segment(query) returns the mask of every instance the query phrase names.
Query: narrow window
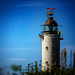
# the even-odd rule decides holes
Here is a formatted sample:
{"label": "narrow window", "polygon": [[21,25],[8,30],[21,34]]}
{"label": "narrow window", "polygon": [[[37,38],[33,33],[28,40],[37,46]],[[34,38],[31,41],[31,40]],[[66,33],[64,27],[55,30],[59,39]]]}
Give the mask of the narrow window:
{"label": "narrow window", "polygon": [[46,50],[48,50],[48,47],[46,47]]}
{"label": "narrow window", "polygon": [[47,66],[48,65],[48,61],[46,61]]}

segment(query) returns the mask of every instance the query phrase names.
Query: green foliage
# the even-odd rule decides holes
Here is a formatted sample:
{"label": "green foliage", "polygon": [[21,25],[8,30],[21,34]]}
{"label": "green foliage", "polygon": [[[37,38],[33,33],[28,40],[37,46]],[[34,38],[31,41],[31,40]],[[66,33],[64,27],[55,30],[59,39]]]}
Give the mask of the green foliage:
{"label": "green foliage", "polygon": [[37,73],[38,72],[37,61],[35,61],[35,73]]}
{"label": "green foliage", "polygon": [[13,71],[19,71],[19,66],[18,66],[14,64],[11,66],[11,67]]}
{"label": "green foliage", "polygon": [[[29,64],[28,65],[26,69],[26,74],[29,75],[75,75],[75,51],[73,55],[72,50],[70,52],[70,59],[69,57],[70,61],[70,64],[68,68],[67,67],[67,52],[65,47],[61,52],[60,57],[60,62],[61,62],[59,66],[59,63],[56,67],[56,64],[53,64],[51,67],[51,69],[47,68],[47,70],[43,71],[42,72],[41,68],[42,67],[40,63],[38,68],[38,65],[36,60],[35,62],[35,66],[33,63]],[[18,66],[14,64],[13,66],[12,64],[11,68],[14,69],[12,70],[16,72],[16,71],[20,70],[21,71],[20,69],[22,68]],[[41,64],[41,61],[40,62]],[[72,65],[72,63],[73,63],[73,64]]]}
{"label": "green foliage", "polygon": [[3,68],[0,68],[0,75],[2,75]]}
{"label": "green foliage", "polygon": [[[44,71],[39,71],[39,68],[37,67],[37,61],[35,62],[35,66],[34,67],[36,67],[34,68],[35,71],[34,72],[29,72],[27,75],[75,75],[75,52],[74,52],[74,55],[73,55],[72,50],[70,51],[70,58],[69,59],[70,59],[70,65],[71,67],[69,67],[67,68],[67,51],[66,51],[66,48],[65,48],[61,51],[61,54],[60,54],[60,61],[62,62],[60,63],[61,65],[59,65],[57,66],[54,64],[51,66],[51,69],[47,68],[47,70]],[[72,56],[73,56],[73,57]],[[72,64],[73,63],[73,64]],[[39,66],[40,67],[40,66]],[[42,67],[42,66],[41,67]]]}
{"label": "green foliage", "polygon": [[54,71],[56,70],[51,70],[51,72],[48,70],[44,71],[43,71],[35,73],[31,73],[31,72],[26,75],[75,75],[75,71],[71,70],[64,70],[66,71],[62,70],[58,70]]}

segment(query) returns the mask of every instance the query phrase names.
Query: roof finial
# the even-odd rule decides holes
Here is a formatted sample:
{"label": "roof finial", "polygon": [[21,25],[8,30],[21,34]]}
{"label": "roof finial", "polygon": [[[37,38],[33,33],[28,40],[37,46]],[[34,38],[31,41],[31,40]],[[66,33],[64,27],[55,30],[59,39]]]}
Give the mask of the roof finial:
{"label": "roof finial", "polygon": [[51,18],[54,13],[54,12],[51,11],[54,10],[56,9],[54,8],[46,8],[47,10],[51,10],[50,11],[46,11],[48,16],[49,14],[50,16]]}

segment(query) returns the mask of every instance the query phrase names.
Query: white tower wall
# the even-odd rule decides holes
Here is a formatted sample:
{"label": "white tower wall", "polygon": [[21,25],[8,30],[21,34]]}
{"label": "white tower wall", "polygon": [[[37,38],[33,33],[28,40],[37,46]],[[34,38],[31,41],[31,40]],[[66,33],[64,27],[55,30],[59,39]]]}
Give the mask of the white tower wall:
{"label": "white tower wall", "polygon": [[54,64],[59,65],[60,63],[59,57],[60,53],[60,36],[56,34],[46,34],[42,35],[45,37],[42,39],[42,68],[43,72],[45,70],[47,70],[47,68],[51,69],[51,65]]}

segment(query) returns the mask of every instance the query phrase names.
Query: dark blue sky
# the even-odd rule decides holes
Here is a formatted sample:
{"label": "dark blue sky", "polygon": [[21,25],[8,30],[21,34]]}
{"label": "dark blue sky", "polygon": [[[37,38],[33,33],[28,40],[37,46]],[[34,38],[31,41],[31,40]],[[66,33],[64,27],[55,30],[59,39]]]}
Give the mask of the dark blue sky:
{"label": "dark blue sky", "polygon": [[61,42],[61,49],[65,47],[69,50],[71,49],[75,50],[75,1],[73,0],[50,0],[52,1],[46,0],[0,0],[0,65],[10,65],[14,63],[19,64],[25,65],[26,64],[30,62],[34,62],[35,60],[39,61],[41,58],[41,42],[38,36],[38,33],[39,35],[41,29],[40,26],[41,25],[46,21],[46,8],[50,7],[49,6],[49,2],[51,2],[50,5],[51,7],[55,8],[55,12],[54,17],[55,21],[60,25],[62,25],[62,29],[61,27],[58,28],[62,31],[63,31],[64,40],[62,41]]}

